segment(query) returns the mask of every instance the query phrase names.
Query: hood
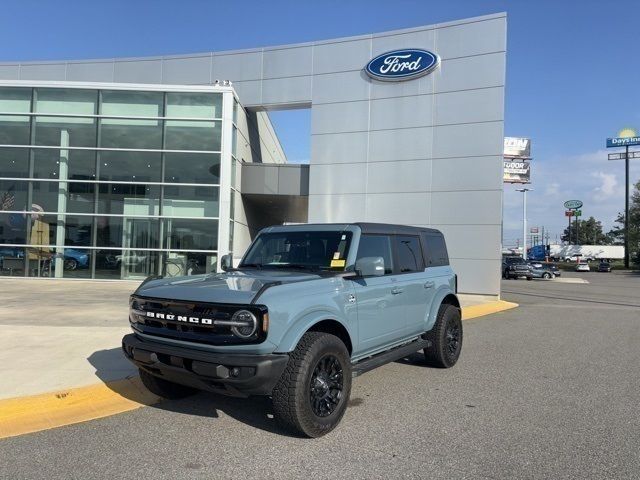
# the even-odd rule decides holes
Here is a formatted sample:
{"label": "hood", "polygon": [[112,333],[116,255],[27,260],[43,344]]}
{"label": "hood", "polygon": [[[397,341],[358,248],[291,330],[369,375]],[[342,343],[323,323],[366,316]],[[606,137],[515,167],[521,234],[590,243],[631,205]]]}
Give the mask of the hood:
{"label": "hood", "polygon": [[320,279],[319,275],[301,272],[266,270],[245,270],[216,274],[210,274],[150,280],[140,285],[134,294],[146,297],[201,302],[241,304],[249,304],[261,288],[273,282],[288,283]]}

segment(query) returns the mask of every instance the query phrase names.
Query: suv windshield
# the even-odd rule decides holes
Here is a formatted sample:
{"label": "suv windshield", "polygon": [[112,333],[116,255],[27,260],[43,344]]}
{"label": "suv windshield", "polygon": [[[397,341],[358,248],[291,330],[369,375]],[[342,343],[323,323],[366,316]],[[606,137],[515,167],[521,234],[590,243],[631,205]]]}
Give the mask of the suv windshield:
{"label": "suv windshield", "polygon": [[290,231],[271,232],[260,234],[253,243],[239,267],[240,268],[269,268],[292,269],[325,270],[343,270],[345,266],[352,235],[350,231],[305,231],[294,230]]}
{"label": "suv windshield", "polygon": [[505,259],[505,263],[510,265],[513,264],[526,264],[527,262],[521,257],[506,257]]}

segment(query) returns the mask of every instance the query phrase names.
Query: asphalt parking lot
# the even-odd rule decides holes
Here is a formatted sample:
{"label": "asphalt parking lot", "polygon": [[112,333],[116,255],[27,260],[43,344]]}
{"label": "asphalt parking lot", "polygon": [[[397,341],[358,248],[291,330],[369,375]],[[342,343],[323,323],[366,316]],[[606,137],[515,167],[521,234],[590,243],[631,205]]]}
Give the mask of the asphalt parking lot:
{"label": "asphalt parking lot", "polygon": [[[240,400],[201,394],[186,400],[169,402],[86,423],[0,440],[0,479],[63,478],[316,478],[640,478],[640,417],[637,408],[640,398],[640,275],[580,273],[590,284],[572,284],[547,281],[503,280],[503,299],[520,303],[520,308],[465,322],[464,348],[461,360],[451,371],[424,367],[419,356],[384,366],[355,380],[350,406],[342,423],[331,435],[315,440],[293,438],[280,431],[271,417],[269,400],[259,398]],[[573,273],[562,273],[566,277],[578,277]]]}

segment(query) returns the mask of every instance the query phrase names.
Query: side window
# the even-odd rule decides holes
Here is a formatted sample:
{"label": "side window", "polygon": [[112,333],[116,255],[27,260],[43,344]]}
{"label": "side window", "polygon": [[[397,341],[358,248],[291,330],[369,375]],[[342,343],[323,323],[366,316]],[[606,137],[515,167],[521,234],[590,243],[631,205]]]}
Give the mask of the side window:
{"label": "side window", "polygon": [[439,234],[426,234],[424,237],[426,245],[426,253],[427,267],[444,266],[449,264],[449,260],[444,237]]}
{"label": "side window", "polygon": [[398,259],[399,272],[404,273],[422,271],[424,268],[423,264],[422,251],[420,245],[419,237],[415,236],[396,236],[396,244]]}
{"label": "side window", "polygon": [[382,257],[384,260],[385,270],[385,274],[393,274],[393,261],[391,237],[386,235],[365,235],[361,235],[358,250],[357,259],[368,257]]}

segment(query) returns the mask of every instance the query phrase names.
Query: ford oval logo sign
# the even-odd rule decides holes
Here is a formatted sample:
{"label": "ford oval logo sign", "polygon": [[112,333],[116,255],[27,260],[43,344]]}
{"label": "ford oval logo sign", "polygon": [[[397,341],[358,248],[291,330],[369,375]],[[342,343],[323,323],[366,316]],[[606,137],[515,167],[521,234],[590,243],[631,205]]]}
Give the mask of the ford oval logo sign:
{"label": "ford oval logo sign", "polygon": [[578,209],[582,207],[583,206],[583,202],[579,200],[569,200],[564,203],[565,208],[570,209]]}
{"label": "ford oval logo sign", "polygon": [[381,81],[402,81],[420,77],[429,73],[437,67],[440,61],[439,56],[429,51],[418,49],[405,49],[387,52],[378,56],[373,59],[366,65],[365,70],[370,77]]}

